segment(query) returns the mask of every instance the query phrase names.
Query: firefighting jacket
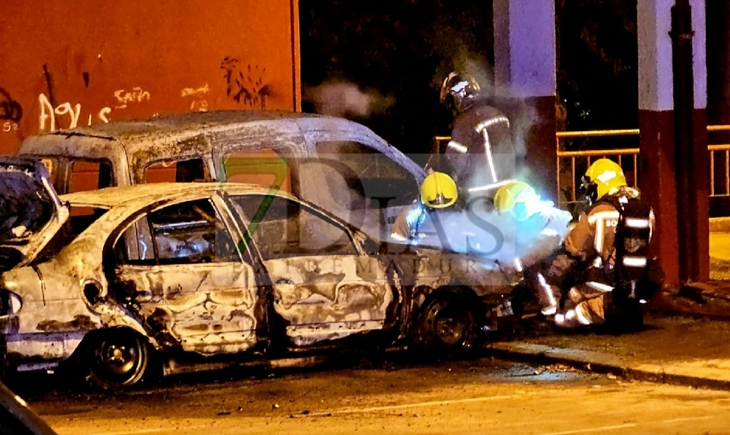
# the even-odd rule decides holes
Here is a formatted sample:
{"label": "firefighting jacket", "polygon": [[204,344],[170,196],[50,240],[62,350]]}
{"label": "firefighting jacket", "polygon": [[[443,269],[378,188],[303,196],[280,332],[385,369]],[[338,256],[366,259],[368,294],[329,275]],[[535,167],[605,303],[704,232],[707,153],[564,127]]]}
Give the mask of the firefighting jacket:
{"label": "firefighting jacket", "polygon": [[397,217],[392,228],[390,237],[395,240],[400,241],[405,241],[414,239],[417,237],[419,229],[424,222],[428,214],[428,211],[424,205],[419,201],[414,201],[414,203],[403,210]]}
{"label": "firefighting jacket", "polygon": [[[580,216],[578,222],[565,238],[564,247],[569,254],[583,262],[592,261],[594,266],[601,267],[607,262],[611,260],[614,249],[615,230],[620,216],[619,212],[610,202],[599,200],[585,213]],[[625,195],[629,197],[638,197],[641,193],[636,189],[625,187],[613,195]]]}
{"label": "firefighting jacket", "polygon": [[[452,176],[460,186],[482,185],[510,178],[514,169],[514,152],[508,119],[501,111],[481,101],[477,101],[470,107],[456,118],[452,131],[451,140],[448,145],[445,152],[455,170]],[[511,157],[512,162],[508,161]]]}

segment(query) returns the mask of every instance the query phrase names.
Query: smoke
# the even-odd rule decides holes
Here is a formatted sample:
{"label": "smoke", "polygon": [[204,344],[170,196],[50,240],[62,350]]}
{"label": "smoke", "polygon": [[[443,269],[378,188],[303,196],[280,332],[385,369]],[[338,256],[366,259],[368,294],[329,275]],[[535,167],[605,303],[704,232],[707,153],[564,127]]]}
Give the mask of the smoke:
{"label": "smoke", "polygon": [[[499,155],[504,150],[494,149],[497,172],[511,174],[511,178],[528,182],[544,198],[553,198],[554,192],[545,190],[542,180],[548,180],[555,175],[546,173],[546,169],[539,164],[540,157],[529,155],[528,143],[534,127],[540,123],[539,115],[534,99],[520,98],[524,93],[517,84],[499,83],[495,78],[495,71],[486,58],[469,51],[466,47],[460,46],[447,58],[437,74],[433,77],[433,83],[438,82],[439,87],[449,71],[457,71],[470,75],[479,83],[482,93],[491,105],[503,112],[509,120],[512,145],[510,152]],[[467,188],[487,185],[493,182],[487,172],[472,175],[468,182]]]}
{"label": "smoke", "polygon": [[313,102],[317,113],[333,116],[342,117],[352,116],[361,117],[367,117],[374,113],[379,113],[385,111],[394,104],[395,100],[392,96],[385,96],[374,90],[363,90],[353,83],[342,81],[332,81],[313,87],[307,88],[305,92],[307,99]]}

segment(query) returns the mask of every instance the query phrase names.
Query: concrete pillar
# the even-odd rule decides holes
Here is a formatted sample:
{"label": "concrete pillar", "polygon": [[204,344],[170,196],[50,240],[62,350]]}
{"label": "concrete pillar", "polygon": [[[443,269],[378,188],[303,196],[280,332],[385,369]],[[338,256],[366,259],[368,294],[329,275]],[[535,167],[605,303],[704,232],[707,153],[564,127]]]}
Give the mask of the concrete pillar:
{"label": "concrete pillar", "polygon": [[555,0],[493,0],[494,27],[495,89],[498,98],[508,103],[499,107],[510,117],[518,156],[517,167],[525,165],[529,170],[525,178],[537,187],[544,198],[553,197],[557,189],[556,170],[555,114],[556,90]]}
{"label": "concrete pillar", "polygon": [[[640,187],[644,196],[655,208],[657,223],[654,247],[667,276],[667,283],[674,286],[690,281],[701,281],[709,279],[709,163],[707,151],[706,108],[707,99],[706,82],[704,0],[691,0],[693,35],[693,67],[694,87],[693,144],[675,144],[672,50],[671,29],[671,9],[676,0],[641,0],[637,5],[639,94],[640,160]],[[681,176],[692,180],[693,209],[678,209],[679,198],[677,180]],[[694,242],[694,253],[679,249],[680,232]],[[690,147],[691,162],[676,158],[678,146]]]}

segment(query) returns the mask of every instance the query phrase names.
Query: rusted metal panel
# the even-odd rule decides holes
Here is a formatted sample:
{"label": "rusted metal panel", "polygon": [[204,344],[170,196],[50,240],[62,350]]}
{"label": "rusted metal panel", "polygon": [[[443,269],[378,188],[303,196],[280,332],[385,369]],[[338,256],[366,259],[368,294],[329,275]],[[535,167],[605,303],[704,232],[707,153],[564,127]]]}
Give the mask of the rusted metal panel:
{"label": "rusted metal panel", "polygon": [[0,73],[0,154],[14,154],[22,139],[32,134],[123,119],[144,118],[162,114],[221,109],[268,109],[299,110],[301,105],[299,71],[298,0],[213,0],[205,2],[164,0],[152,3],[139,0],[106,4],[85,4],[81,7],[70,7],[64,0],[34,1],[0,3],[0,26],[7,37],[0,39],[0,64],[6,66]]}
{"label": "rusted metal panel", "polygon": [[55,367],[61,361],[69,357],[78,346],[83,338],[84,333],[79,331],[70,333],[22,334],[9,337],[7,341],[7,361],[19,371],[46,369]]}
{"label": "rusted metal panel", "polygon": [[304,346],[383,328],[386,323],[386,312],[395,299],[394,291],[386,279],[385,270],[377,258],[333,255],[334,256],[300,257],[266,261],[265,265],[273,286],[274,296],[274,310],[287,322],[286,334],[295,346]]}
{"label": "rusted metal panel", "polygon": [[144,267],[140,266],[123,266],[117,276],[132,306],[144,321],[149,335],[155,337],[158,341],[178,346],[185,350],[206,354],[242,352],[256,344],[255,330],[258,324],[255,313],[257,286],[252,269],[244,264],[220,263]]}

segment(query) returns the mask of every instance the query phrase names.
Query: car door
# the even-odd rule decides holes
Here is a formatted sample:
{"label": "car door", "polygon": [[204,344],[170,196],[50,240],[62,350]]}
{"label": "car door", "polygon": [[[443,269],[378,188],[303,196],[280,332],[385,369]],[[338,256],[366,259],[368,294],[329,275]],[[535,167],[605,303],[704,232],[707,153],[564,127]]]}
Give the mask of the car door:
{"label": "car door", "polygon": [[377,258],[364,255],[354,241],[349,231],[341,224],[296,200],[280,196],[260,194],[229,195],[232,206],[240,212],[247,230],[247,237],[256,249],[273,287],[273,311],[284,320],[287,338],[296,346],[305,346],[339,339],[389,327],[388,310],[396,301],[393,289],[386,278],[386,266]]}
{"label": "car door", "polygon": [[129,239],[121,235],[115,244],[117,295],[127,301],[145,321],[151,335],[161,342],[203,354],[233,353],[247,350],[256,344],[258,319],[255,313],[258,299],[255,275],[249,257],[235,241],[240,239],[240,232],[217,197],[207,197],[165,205],[141,216],[127,227],[129,232],[143,222],[149,229],[151,245],[144,248],[154,253],[153,259],[129,257],[131,251],[124,245]]}

